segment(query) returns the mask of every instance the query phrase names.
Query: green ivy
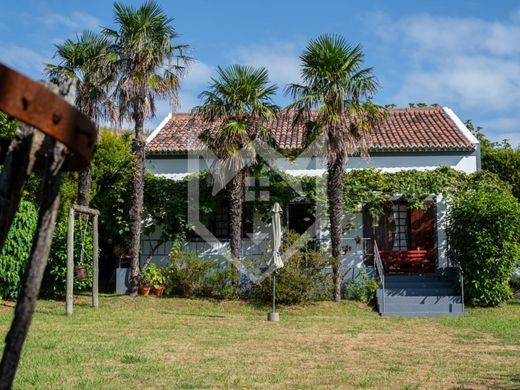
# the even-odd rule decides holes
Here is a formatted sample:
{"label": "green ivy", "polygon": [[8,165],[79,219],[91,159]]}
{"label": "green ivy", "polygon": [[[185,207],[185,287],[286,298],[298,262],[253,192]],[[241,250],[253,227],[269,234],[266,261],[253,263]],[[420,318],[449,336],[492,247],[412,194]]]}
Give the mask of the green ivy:
{"label": "green ivy", "polygon": [[18,295],[20,287],[21,277],[30,253],[33,235],[36,227],[38,217],[36,208],[33,203],[23,200],[20,203],[16,216],[11,227],[3,249],[0,255],[0,299],[16,299]]}

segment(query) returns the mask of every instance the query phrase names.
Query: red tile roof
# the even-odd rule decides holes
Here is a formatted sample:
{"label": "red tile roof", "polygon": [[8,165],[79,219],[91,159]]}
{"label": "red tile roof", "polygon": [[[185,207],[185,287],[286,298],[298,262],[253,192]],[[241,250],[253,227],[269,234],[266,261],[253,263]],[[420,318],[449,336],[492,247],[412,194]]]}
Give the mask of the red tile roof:
{"label": "red tile roof", "polygon": [[[378,128],[374,130],[369,141],[370,151],[374,152],[382,151],[472,151],[475,147],[457,126],[447,113],[440,107],[389,109],[385,122]],[[171,118],[147,145],[147,154],[164,154],[198,150],[203,149],[203,144],[198,137],[208,125],[195,118],[190,114],[173,114]],[[283,149],[297,149],[303,147],[305,131],[305,126],[292,126],[293,113],[287,111],[274,119],[270,125],[275,139],[279,147]]]}

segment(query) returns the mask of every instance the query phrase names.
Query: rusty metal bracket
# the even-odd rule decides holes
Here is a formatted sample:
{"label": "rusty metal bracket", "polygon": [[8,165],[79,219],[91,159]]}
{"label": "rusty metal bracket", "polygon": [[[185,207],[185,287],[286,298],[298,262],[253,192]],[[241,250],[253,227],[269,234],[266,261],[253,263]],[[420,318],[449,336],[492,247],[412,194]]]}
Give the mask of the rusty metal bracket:
{"label": "rusty metal bracket", "polygon": [[44,86],[11,69],[0,63],[0,110],[13,117],[36,128],[51,137],[61,142],[68,147],[71,153],[65,164],[65,170],[80,170],[88,166],[94,154],[97,138],[97,130],[95,124],[85,115],[69,104],[61,97],[55,94]]}

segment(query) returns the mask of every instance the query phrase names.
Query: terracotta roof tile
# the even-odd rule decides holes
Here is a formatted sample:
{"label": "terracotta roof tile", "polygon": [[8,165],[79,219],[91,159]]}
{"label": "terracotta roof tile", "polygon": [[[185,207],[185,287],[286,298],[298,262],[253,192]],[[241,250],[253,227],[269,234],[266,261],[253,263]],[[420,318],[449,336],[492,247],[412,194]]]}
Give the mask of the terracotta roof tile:
{"label": "terracotta roof tile", "polygon": [[[389,109],[385,122],[378,128],[374,130],[369,141],[370,151],[416,151],[455,150],[473,150],[474,146],[456,125],[444,110],[439,107],[420,108]],[[173,114],[169,121],[147,145],[147,153],[152,154],[163,154],[199,150],[204,147],[198,136],[209,126],[189,114]],[[303,147],[306,129],[303,125],[292,127],[293,112],[279,114],[270,125],[275,139],[279,147],[283,149],[297,149]]]}

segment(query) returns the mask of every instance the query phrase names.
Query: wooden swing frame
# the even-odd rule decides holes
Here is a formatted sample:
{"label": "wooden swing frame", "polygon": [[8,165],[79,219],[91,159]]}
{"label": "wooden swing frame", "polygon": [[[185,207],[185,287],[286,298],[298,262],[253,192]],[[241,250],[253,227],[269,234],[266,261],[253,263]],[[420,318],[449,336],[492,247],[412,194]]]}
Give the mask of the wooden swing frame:
{"label": "wooden swing frame", "polygon": [[93,230],[93,268],[92,299],[92,307],[98,308],[99,304],[99,246],[98,221],[99,211],[85,206],[73,205],[69,210],[67,240],[67,263],[66,286],[66,315],[73,315],[73,297],[74,275],[74,230],[75,214],[86,215],[92,218]]}

